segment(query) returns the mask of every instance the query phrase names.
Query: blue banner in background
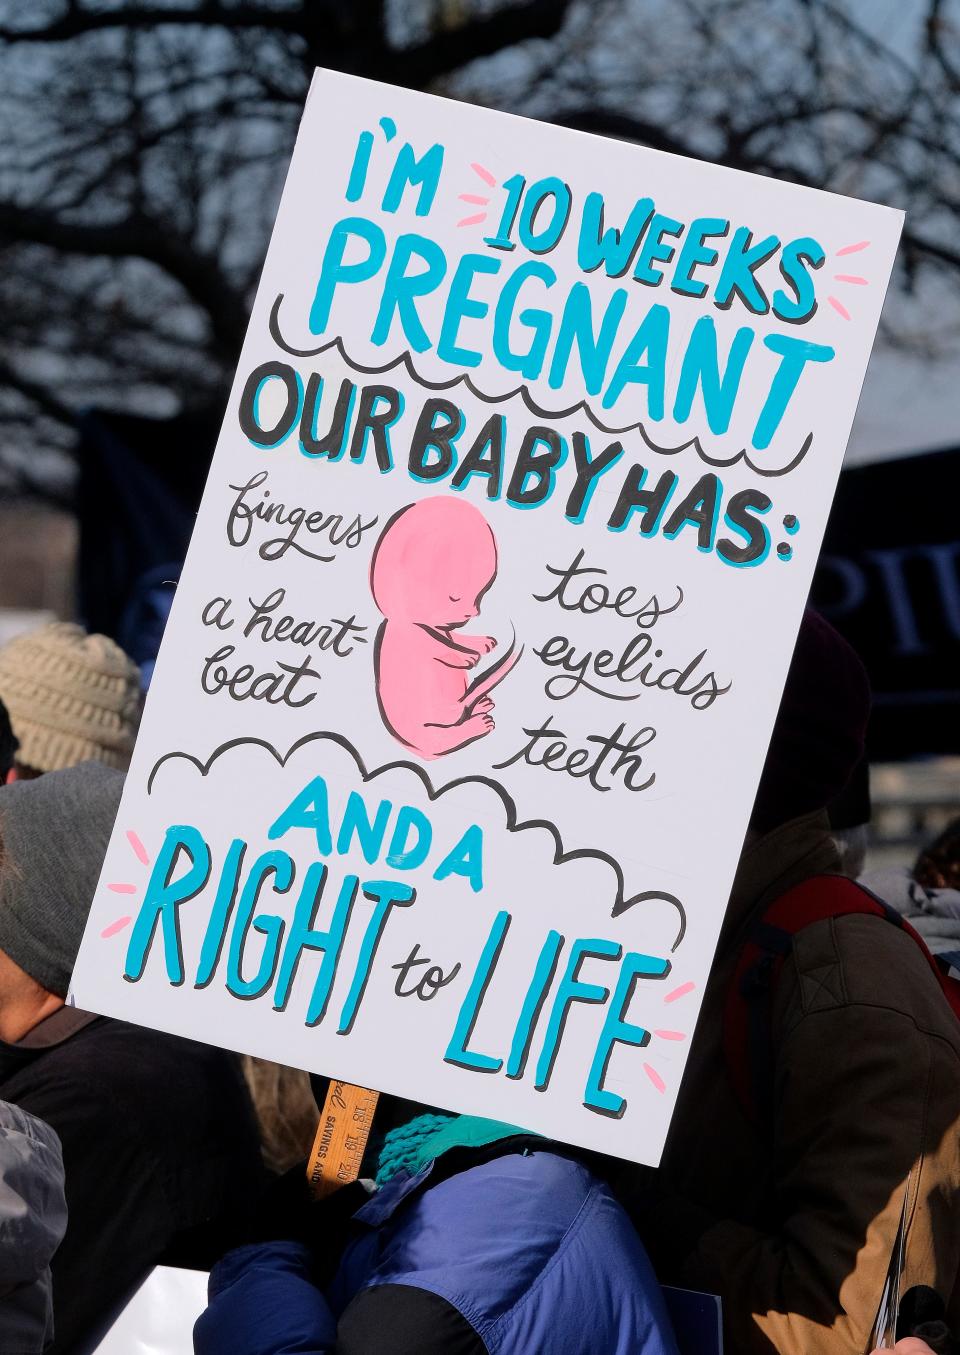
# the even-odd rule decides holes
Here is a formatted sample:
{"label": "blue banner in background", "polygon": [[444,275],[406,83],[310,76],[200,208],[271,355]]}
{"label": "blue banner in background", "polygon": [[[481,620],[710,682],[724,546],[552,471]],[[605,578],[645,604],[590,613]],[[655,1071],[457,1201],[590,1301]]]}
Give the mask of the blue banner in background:
{"label": "blue banner in background", "polygon": [[866,663],[875,696],[868,745],[870,761],[896,760],[921,754],[960,754],[960,449],[950,449],[853,467],[842,473],[811,595],[812,602],[849,640]]}

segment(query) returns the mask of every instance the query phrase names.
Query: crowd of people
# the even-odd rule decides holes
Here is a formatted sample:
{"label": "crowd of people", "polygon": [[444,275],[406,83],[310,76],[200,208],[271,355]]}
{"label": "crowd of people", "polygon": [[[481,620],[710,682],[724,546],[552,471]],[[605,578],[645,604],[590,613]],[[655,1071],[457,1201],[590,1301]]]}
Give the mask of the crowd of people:
{"label": "crowd of people", "polygon": [[[867,1355],[890,1273],[902,1292],[896,1350],[902,1355],[956,1353],[960,1321],[960,1010],[952,967],[960,971],[960,819],[923,853],[913,869],[855,880],[857,835],[835,809],[863,767],[870,690],[859,658],[826,622],[809,611],[803,621],[661,1167],[652,1171],[569,1147],[505,1124],[382,1097],[359,1180],[322,1201],[312,1197],[303,1162],[278,1175],[265,1161],[263,1087],[256,1106],[236,1055],[81,1010],[68,1003],[70,979],[136,734],[141,686],[137,668],[110,639],[57,623],[0,647],[0,1351],[66,1355],[100,1328],[155,1263],[210,1270],[209,1304],[193,1332],[196,1355],[693,1355],[677,1345],[661,1285],[720,1295],[727,1355]],[[321,1106],[327,1084],[313,1079]]]}

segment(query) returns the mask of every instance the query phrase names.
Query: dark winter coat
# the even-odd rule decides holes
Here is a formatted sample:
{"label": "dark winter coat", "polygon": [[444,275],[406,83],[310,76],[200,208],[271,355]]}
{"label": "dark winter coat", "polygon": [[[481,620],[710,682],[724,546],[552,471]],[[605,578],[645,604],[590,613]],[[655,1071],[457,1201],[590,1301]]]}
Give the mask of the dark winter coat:
{"label": "dark winter coat", "polygon": [[[224,1051],[66,1007],[43,1022],[18,1044],[0,1043],[0,1096],[48,1122],[62,1143],[68,1217],[67,1233],[53,1260],[55,1354],[66,1350],[93,1327],[152,1265],[165,1258],[178,1259],[169,1249],[221,1216],[228,1201],[247,1200],[261,1188],[262,1170],[253,1113],[236,1059]],[[190,1260],[210,1260],[194,1246]]]}

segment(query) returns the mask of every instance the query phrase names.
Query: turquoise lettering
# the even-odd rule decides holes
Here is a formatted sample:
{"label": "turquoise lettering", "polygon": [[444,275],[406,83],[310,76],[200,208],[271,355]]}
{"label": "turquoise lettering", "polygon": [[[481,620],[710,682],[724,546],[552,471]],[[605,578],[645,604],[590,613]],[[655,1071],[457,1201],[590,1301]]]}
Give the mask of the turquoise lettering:
{"label": "turquoise lettering", "polygon": [[592,297],[588,285],[578,281],[571,287],[561,318],[548,378],[550,388],[559,389],[564,382],[574,343],[577,347],[581,371],[588,394],[596,396],[602,388],[613,345],[626,307],[627,290],[619,287],[609,299],[597,335],[593,331]]}
{"label": "turquoise lettering", "polygon": [[807,363],[823,363],[831,361],[835,355],[835,350],[829,346],[817,344],[787,335],[772,334],[763,338],[764,345],[771,351],[780,355],[781,359],[755,427],[752,443],[758,451],[768,447],[778,427]]}
{"label": "turquoise lettering", "polygon": [[701,316],[695,324],[684,356],[678,383],[673,415],[675,422],[682,423],[689,418],[696,393],[700,389],[708,424],[713,434],[722,434],[728,430],[747,357],[753,344],[754,332],[748,327],[740,327],[734,336],[724,372],[720,373],[716,324],[711,316]]}
{"label": "turquoise lettering", "polygon": [[544,362],[553,321],[550,313],[542,309],[525,308],[519,315],[519,322],[531,332],[530,344],[526,351],[516,353],[511,344],[511,328],[520,291],[528,279],[537,279],[550,289],[556,282],[556,272],[542,261],[530,260],[521,264],[507,280],[502,290],[495,310],[493,336],[493,353],[504,370],[517,371],[527,380],[534,380],[538,378]]}
{"label": "turquoise lettering", "polygon": [[[285,893],[292,886],[295,873],[291,859],[284,851],[274,850],[260,855],[252,866],[240,896],[227,959],[226,987],[234,997],[249,999],[259,997],[269,988],[276,968],[284,926],[284,920],[277,914],[261,914],[253,919],[253,913],[259,902],[260,891],[270,874],[274,876],[273,888],[276,893]],[[251,980],[245,980],[242,975],[242,959],[251,924],[254,930],[264,936],[265,944],[257,972]]]}
{"label": "turquoise lettering", "polygon": [[[356,284],[370,279],[378,272],[384,261],[386,253],[386,244],[383,230],[362,216],[342,219],[333,227],[325,249],[320,275],[308,322],[311,333],[320,334],[326,330],[336,289],[341,283]],[[360,239],[366,243],[368,250],[367,258],[347,265],[344,260],[351,239]]]}
{"label": "turquoise lettering", "polygon": [[469,1070],[486,1073],[497,1073],[502,1065],[502,1060],[467,1048],[473,1032],[485,995],[498,961],[512,919],[510,913],[500,910],[495,918],[467,993],[459,1012],[455,1027],[444,1057],[444,1061]]}
{"label": "turquoise lettering", "polygon": [[670,972],[671,964],[667,960],[629,952],[625,957],[613,999],[607,1012],[587,1081],[583,1104],[590,1110],[618,1119],[623,1116],[627,1105],[626,1099],[605,1089],[603,1085],[611,1055],[616,1044],[620,1043],[642,1048],[649,1043],[650,1035],[646,1028],[624,1021],[624,1014],[629,1007],[638,978],[643,977],[662,979]]}
{"label": "turquoise lettering", "polygon": [[624,276],[630,268],[642,237],[654,214],[654,204],[651,198],[640,199],[634,205],[622,231],[614,227],[604,229],[604,198],[600,192],[590,192],[584,202],[578,246],[578,263],[581,270],[590,273],[603,266],[608,277],[615,278]]}
{"label": "turquoise lettering", "polygon": [[420,157],[416,157],[413,147],[408,142],[400,150],[389,179],[382,202],[384,212],[395,213],[399,207],[408,187],[420,187],[415,208],[416,217],[424,217],[431,211],[437,190],[443,165],[444,150],[441,144],[436,143]]}
{"label": "turquoise lettering", "polygon": [[380,856],[392,806],[391,801],[381,800],[377,808],[375,820],[371,821],[369,808],[361,795],[353,790],[347,800],[337,840],[337,852],[343,856],[348,852],[355,838],[368,864],[373,864]]}
{"label": "turquoise lettering", "polygon": [[475,367],[480,364],[482,356],[480,351],[458,346],[460,326],[464,319],[482,319],[489,311],[489,303],[469,297],[470,289],[477,273],[492,275],[500,272],[501,260],[482,255],[468,254],[461,259],[450,285],[436,355],[444,362],[463,367]]}
{"label": "turquoise lettering", "polygon": [[474,893],[479,892],[483,889],[482,866],[483,839],[482,831],[479,825],[474,824],[469,826],[455,846],[440,863],[434,873],[434,879],[439,881],[447,878],[452,874],[457,874],[467,879]]}
{"label": "turquoise lettering", "polygon": [[609,990],[602,986],[585,982],[579,979],[579,968],[584,959],[591,958],[618,960],[623,952],[620,945],[604,939],[577,939],[572,945],[565,970],[556,993],[544,1041],[536,1068],[535,1083],[537,1090],[546,1090],[552,1074],[570,1007],[574,1001],[590,1004],[603,1004],[609,998]]}
{"label": "turquoise lettering", "polygon": [[[665,377],[669,336],[670,314],[666,306],[656,303],[650,309],[633,336],[620,360],[602,401],[603,408],[611,408],[628,384],[644,384],[647,388],[647,406],[650,419],[660,420],[664,417]],[[648,358],[646,362],[641,363],[641,358]]]}
{"label": "turquoise lettering", "polygon": [[[211,857],[209,847],[198,830],[189,824],[168,827],[145,890],[144,899],[130,937],[124,971],[124,979],[134,983],[141,978],[159,923],[162,933],[166,971],[169,982],[176,987],[184,982],[183,961],[179,922],[179,906],[202,891],[210,875]],[[176,879],[172,878],[182,851],[188,859],[187,869]]]}
{"label": "turquoise lettering", "polygon": [[404,884],[390,881],[368,881],[363,884],[363,896],[376,905],[366,928],[351,985],[341,1013],[337,1033],[343,1035],[351,1033],[368,981],[370,972],[389,913],[394,906],[406,907],[412,905],[416,897],[415,889]]}
{"label": "turquoise lettering", "polygon": [[[429,821],[424,813],[413,806],[402,806],[398,813],[386,860],[388,865],[393,869],[412,870],[422,865],[428,856],[432,839],[432,829]],[[410,839],[411,834],[415,834],[415,839],[411,844]]]}
{"label": "turquoise lettering", "polygon": [[746,227],[741,227],[734,233],[730,248],[725,258],[714,294],[715,305],[722,310],[728,309],[737,296],[754,315],[767,314],[770,303],[754,278],[754,272],[770,258],[780,246],[779,237],[771,235],[754,245],[751,231]]}
{"label": "turquoise lettering", "polygon": [[[437,243],[427,237],[414,234],[406,234],[399,237],[387,272],[377,316],[371,335],[371,342],[380,347],[388,341],[395,314],[399,319],[402,331],[411,348],[421,353],[433,345],[420,320],[415,299],[429,294],[439,286],[447,271],[447,262],[443,251]],[[415,258],[421,260],[426,266],[418,272],[407,273],[407,268]]]}
{"label": "turquoise lettering", "polygon": [[273,841],[283,836],[293,828],[304,828],[314,832],[320,855],[330,855],[332,848],[329,820],[329,806],[326,782],[321,776],[315,776],[277,818],[267,831],[268,840]]}

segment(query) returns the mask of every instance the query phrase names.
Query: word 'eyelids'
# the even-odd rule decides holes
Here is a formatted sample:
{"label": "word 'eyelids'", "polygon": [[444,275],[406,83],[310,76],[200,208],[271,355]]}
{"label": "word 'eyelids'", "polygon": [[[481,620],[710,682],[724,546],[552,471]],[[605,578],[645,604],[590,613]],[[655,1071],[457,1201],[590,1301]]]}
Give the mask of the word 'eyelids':
{"label": "word 'eyelids'", "polygon": [[[546,667],[560,670],[547,680],[543,689],[548,697],[558,702],[584,689],[602,697],[619,701],[636,700],[646,688],[667,691],[687,700],[695,711],[705,711],[732,687],[732,681],[722,685],[713,671],[700,671],[708,656],[705,647],[681,666],[672,667],[652,632],[661,618],[677,611],[683,603],[683,591],[678,587],[675,601],[662,606],[656,594],[636,606],[638,591],[634,584],[621,587],[614,595],[606,581],[606,569],[584,565],[584,553],[582,549],[565,569],[546,564],[546,571],[559,580],[548,592],[532,594],[535,601],[547,604],[555,602],[561,610],[589,615],[601,611],[611,611],[622,619],[631,620],[637,628],[618,653],[610,649],[581,650],[563,634],[552,636],[535,652]],[[640,689],[624,690],[631,684],[640,683]]]}
{"label": "word 'eyelids'", "polygon": [[[347,378],[327,394],[323,378],[313,373],[305,388],[299,372],[288,364],[272,360],[253,370],[240,399],[239,418],[242,431],[258,448],[274,450],[296,431],[302,456],[310,459],[361,464],[370,460],[382,475],[394,470],[401,447],[408,475],[421,484],[442,485],[457,492],[477,483],[488,498],[522,510],[540,507],[557,494],[564,499],[564,515],[573,523],[582,523],[589,512],[605,514],[608,531],[636,531],[641,537],[688,538],[702,552],[714,552],[723,563],[738,567],[759,565],[770,554],[771,536],[763,519],[773,502],[759,487],[728,492],[719,476],[711,471],[691,481],[668,469],[658,471],[629,457],[620,439],[599,447],[599,438],[577,430],[568,437],[547,424],[534,424],[514,433],[503,413],[492,413],[477,425],[454,402],[438,396],[425,399],[410,427],[403,397],[396,388],[381,384],[358,387]],[[262,389],[274,383],[283,402],[279,412],[264,424],[261,413]],[[606,495],[597,509],[594,492],[604,476],[619,487],[615,498]]]}

